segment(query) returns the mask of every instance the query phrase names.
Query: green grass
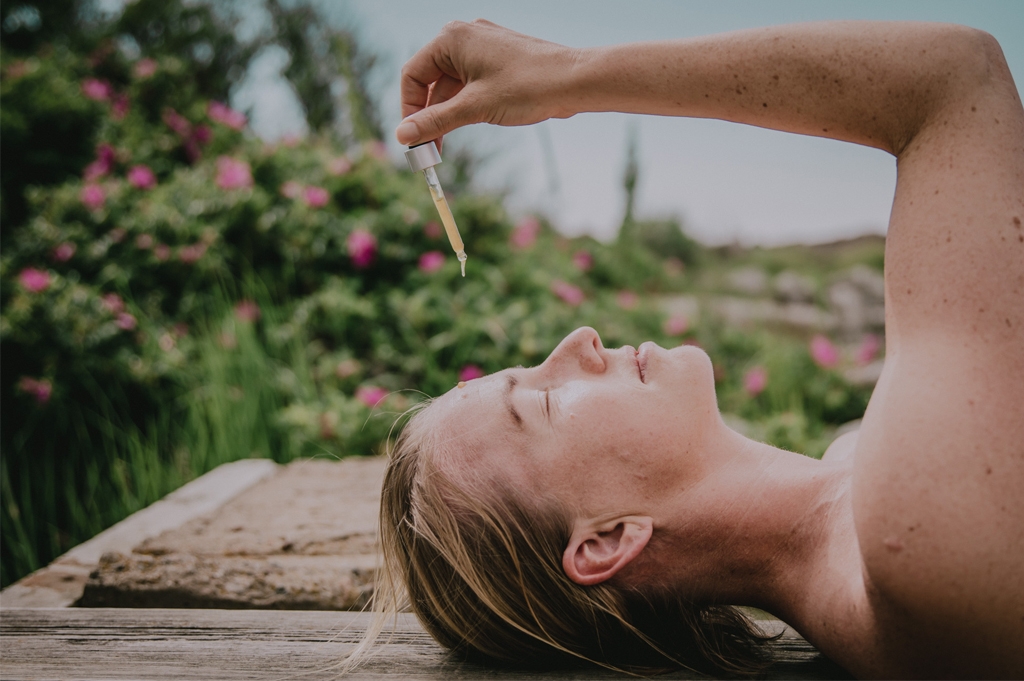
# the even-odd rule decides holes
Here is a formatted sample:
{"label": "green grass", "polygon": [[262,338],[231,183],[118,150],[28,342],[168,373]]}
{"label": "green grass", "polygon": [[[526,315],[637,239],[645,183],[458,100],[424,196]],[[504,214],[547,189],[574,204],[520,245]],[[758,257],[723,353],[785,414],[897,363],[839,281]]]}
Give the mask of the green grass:
{"label": "green grass", "polygon": [[[219,313],[210,316],[214,321],[206,329],[194,329],[195,360],[190,369],[194,378],[174,403],[164,405],[142,428],[123,418],[126,395],[110,393],[118,387],[92,384],[92,404],[73,403],[59,415],[62,423],[32,423],[18,434],[27,441],[35,428],[65,428],[77,441],[75,447],[59,452],[56,447],[22,458],[18,470],[12,470],[7,456],[0,458],[0,494],[3,498],[2,529],[4,540],[3,585],[43,565],[49,560],[218,465],[238,459],[260,457],[286,463],[302,453],[275,425],[276,414],[284,405],[273,381],[285,365],[270,355],[256,325],[236,320],[225,297]],[[315,393],[316,389],[299,339],[288,347],[287,368],[300,392]],[[326,443],[317,443],[312,451],[335,457],[341,452]],[[266,302],[261,307],[265,317],[282,313]]]}

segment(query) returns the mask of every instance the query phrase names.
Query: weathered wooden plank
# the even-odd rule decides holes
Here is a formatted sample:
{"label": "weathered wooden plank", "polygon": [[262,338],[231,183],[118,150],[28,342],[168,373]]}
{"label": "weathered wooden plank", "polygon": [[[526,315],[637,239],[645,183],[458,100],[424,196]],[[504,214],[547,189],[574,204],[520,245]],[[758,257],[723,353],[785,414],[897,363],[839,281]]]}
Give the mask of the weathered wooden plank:
{"label": "weathered wooden plank", "polygon": [[[370,620],[368,613],[271,611],[126,609],[61,609],[5,609],[0,617],[0,678],[7,680],[78,679],[174,679],[180,681],[219,679],[298,679],[338,679],[337,662],[358,640]],[[450,658],[432,641],[412,616],[402,615],[394,633],[385,636],[374,658],[348,678],[430,680],[460,678],[497,679],[614,679],[623,675],[595,669],[538,673],[484,668]],[[844,671],[819,655],[809,644],[778,621],[765,623],[770,632],[786,629],[775,647],[779,661],[767,678],[849,678]],[[703,678],[679,673],[658,677],[666,679]]]}

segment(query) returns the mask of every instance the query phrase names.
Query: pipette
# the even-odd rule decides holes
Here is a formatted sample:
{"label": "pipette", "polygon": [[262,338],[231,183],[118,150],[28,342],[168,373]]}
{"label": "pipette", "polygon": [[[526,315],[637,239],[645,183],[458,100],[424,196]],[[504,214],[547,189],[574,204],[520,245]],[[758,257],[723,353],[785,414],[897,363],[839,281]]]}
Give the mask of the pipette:
{"label": "pipette", "polygon": [[426,179],[431,195],[442,221],[444,228],[461,267],[462,276],[464,277],[467,257],[462,239],[433,167],[443,161],[433,141],[411,147],[405,152],[406,158],[413,173],[422,171]]}

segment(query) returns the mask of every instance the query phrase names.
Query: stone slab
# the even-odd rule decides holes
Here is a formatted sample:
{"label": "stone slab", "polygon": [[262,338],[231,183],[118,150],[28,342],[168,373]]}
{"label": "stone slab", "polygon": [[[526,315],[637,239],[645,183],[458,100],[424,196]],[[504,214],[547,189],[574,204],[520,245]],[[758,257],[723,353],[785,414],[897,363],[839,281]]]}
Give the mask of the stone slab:
{"label": "stone slab", "polygon": [[98,566],[103,555],[111,552],[130,553],[134,547],[147,539],[178,527],[194,519],[211,513],[245,490],[277,473],[281,467],[272,461],[263,459],[250,459],[225,464],[192,481],[146,508],[135,513],[89,540],[75,547],[46,567],[38,570],[0,592],[0,607],[64,607],[72,604],[81,596],[88,577]]}
{"label": "stone slab", "polygon": [[89,607],[319,609],[360,609],[367,601],[376,569],[377,521],[385,461],[382,457],[354,457],[338,461],[312,460],[291,463],[273,476],[254,485],[214,511],[138,543],[128,551],[107,552],[90,575],[77,606]]}

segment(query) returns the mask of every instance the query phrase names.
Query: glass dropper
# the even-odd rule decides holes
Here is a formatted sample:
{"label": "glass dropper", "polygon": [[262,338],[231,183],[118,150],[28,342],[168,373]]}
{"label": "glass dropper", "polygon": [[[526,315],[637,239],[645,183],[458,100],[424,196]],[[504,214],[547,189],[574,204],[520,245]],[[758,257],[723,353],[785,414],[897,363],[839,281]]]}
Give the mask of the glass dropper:
{"label": "glass dropper", "polygon": [[422,171],[427,182],[429,190],[442,222],[447,235],[461,267],[462,276],[465,276],[467,257],[462,239],[436,174],[434,166],[442,162],[434,141],[408,148],[405,154],[410,167],[415,172]]}

